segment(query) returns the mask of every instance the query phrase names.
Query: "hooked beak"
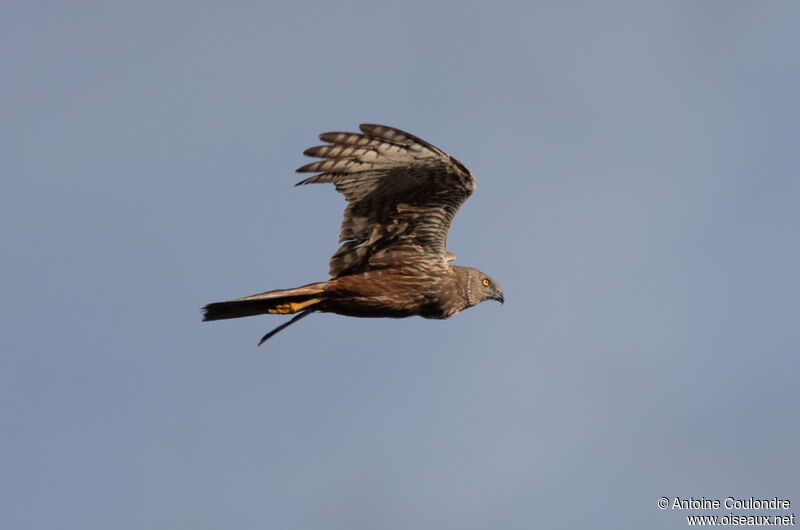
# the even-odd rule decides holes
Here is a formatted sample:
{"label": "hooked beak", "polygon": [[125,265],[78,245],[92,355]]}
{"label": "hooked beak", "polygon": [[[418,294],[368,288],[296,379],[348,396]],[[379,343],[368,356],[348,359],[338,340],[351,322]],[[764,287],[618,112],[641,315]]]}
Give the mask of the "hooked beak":
{"label": "hooked beak", "polygon": [[496,300],[502,304],[504,303],[504,296],[502,292],[503,291],[499,291],[494,298]]}

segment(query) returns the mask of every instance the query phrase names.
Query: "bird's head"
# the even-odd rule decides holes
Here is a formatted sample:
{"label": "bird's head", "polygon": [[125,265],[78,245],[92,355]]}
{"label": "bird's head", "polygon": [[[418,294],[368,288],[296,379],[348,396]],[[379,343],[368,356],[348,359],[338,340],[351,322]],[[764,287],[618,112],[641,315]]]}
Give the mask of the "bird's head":
{"label": "bird's head", "polygon": [[467,294],[468,304],[471,306],[487,300],[495,300],[504,304],[504,296],[502,291],[494,280],[488,275],[476,269],[469,268],[467,276]]}

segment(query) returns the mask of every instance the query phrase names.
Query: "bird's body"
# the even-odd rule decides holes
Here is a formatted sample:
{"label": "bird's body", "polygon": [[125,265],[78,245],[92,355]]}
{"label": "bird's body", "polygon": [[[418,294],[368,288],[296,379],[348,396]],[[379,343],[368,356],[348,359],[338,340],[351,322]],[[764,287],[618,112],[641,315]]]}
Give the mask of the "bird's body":
{"label": "bird's body", "polygon": [[204,309],[204,320],[215,320],[263,314],[298,314],[294,318],[265,336],[261,342],[313,311],[328,312],[357,317],[386,317],[399,318],[411,316],[444,319],[487,299],[503,300],[503,294],[492,279],[476,269],[449,265],[455,256],[445,250],[447,232],[457,209],[475,188],[474,178],[462,164],[437,148],[407,133],[384,126],[361,125],[362,133],[325,133],[319,138],[332,144],[308,149],[305,154],[326,159],[300,167],[299,172],[321,172],[297,184],[332,182],[348,201],[339,240],[345,242],[330,260],[330,280],[292,289],[272,291],[234,300],[209,304]]}

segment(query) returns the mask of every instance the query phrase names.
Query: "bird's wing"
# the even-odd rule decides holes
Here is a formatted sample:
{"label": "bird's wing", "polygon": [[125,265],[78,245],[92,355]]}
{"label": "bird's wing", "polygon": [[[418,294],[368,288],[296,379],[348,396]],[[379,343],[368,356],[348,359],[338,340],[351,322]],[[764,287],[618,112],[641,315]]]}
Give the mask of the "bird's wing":
{"label": "bird's wing", "polygon": [[332,132],[321,134],[320,139],[328,144],[307,149],[303,154],[324,159],[303,166],[296,171],[319,173],[298,183],[333,183],[347,200],[339,240],[344,243],[330,260],[330,273],[333,278],[347,273],[378,268],[396,263],[412,255],[426,259],[448,261],[452,255],[446,251],[446,238],[453,218],[461,205],[475,189],[475,179],[463,164],[436,147],[410,134],[387,126],[362,124],[359,133]]}

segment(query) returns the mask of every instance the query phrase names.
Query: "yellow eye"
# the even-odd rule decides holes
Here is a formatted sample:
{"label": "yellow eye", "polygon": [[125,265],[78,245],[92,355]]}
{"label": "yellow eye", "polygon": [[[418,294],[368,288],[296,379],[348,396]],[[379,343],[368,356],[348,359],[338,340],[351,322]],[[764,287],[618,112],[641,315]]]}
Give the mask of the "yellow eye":
{"label": "yellow eye", "polygon": [[486,278],[485,277],[482,281],[483,285],[488,287],[490,285],[490,281]]}

